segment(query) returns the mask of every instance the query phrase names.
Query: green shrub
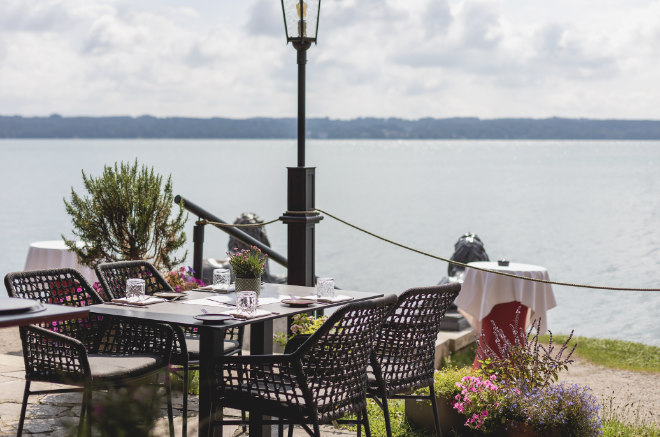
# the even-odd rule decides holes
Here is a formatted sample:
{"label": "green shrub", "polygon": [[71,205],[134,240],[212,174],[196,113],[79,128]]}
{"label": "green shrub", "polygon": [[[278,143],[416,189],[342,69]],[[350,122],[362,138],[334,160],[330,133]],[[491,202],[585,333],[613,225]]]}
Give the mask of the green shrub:
{"label": "green shrub", "polygon": [[[165,268],[170,269],[184,261],[186,254],[179,258],[173,257],[173,253],[184,245],[186,238],[183,230],[187,217],[180,204],[177,213],[173,212],[173,200],[171,176],[162,185],[162,177],[144,166],[139,169],[137,159],[132,166],[128,163],[114,164],[114,168],[106,165],[102,175],[97,178],[88,175],[82,170],[83,183],[88,195],[80,197],[72,188],[70,201],[64,200],[66,211],[72,218],[74,240],[62,236],[68,248],[76,253],[81,263],[93,268],[101,262],[109,262],[125,260],[148,260],[160,269]],[[77,247],[75,239],[81,241],[85,245]]]}

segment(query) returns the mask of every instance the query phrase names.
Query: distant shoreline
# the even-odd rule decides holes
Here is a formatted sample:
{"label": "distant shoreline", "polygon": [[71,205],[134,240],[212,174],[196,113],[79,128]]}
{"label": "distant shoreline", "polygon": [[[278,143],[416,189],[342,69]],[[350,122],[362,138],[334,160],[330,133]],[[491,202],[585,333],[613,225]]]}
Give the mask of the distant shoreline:
{"label": "distant shoreline", "polygon": [[[306,122],[307,138],[336,140],[351,139],[450,140],[660,140],[660,120],[610,120],[558,118],[541,119],[521,118],[486,119],[472,118],[456,118],[407,120],[398,118],[361,118],[349,120],[334,120],[327,118],[308,118]],[[66,117],[52,115],[44,117],[0,116],[0,139],[246,139],[295,139],[297,135],[297,120],[293,118],[251,118],[245,119],[168,117],[160,118],[148,116],[132,117],[125,116],[107,117]]]}

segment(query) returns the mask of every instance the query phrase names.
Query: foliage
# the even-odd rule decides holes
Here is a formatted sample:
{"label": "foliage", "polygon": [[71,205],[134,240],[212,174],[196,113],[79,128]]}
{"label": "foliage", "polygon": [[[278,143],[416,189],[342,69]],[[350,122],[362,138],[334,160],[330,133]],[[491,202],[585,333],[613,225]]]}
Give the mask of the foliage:
{"label": "foliage", "polygon": [[311,334],[317,331],[320,326],[329,318],[325,315],[317,318],[305,313],[301,313],[293,316],[290,328],[291,334],[287,337],[284,333],[279,332],[274,335],[274,341],[281,346],[285,347],[288,341],[300,334]]}
{"label": "foliage", "polygon": [[465,424],[468,428],[481,430],[485,432],[494,429],[500,422],[501,415],[492,413],[499,412],[500,404],[498,393],[499,387],[493,382],[497,376],[492,375],[488,378],[481,378],[477,376],[464,376],[461,381],[456,383],[456,387],[459,393],[454,396],[452,403],[453,408],[459,413],[467,417]]}
{"label": "foliage", "polygon": [[[180,204],[178,213],[172,214],[173,201],[171,175],[163,186],[161,176],[143,166],[138,170],[137,159],[132,166],[128,163],[114,164],[114,168],[106,165],[102,175],[97,178],[88,175],[82,170],[83,183],[88,195],[81,197],[72,188],[70,202],[64,200],[66,211],[72,218],[74,239],[68,239],[62,236],[68,248],[76,253],[81,263],[92,268],[101,262],[111,262],[123,260],[149,260],[158,268],[170,268],[182,262],[186,255],[179,259],[172,256],[173,252],[182,247],[186,240],[183,230],[187,217]],[[76,244],[75,238],[85,244],[79,248]]]}
{"label": "foliage", "polygon": [[[158,386],[136,383],[129,386],[120,388],[97,394],[92,397],[92,435],[102,437],[146,437],[154,435],[152,431],[159,416],[161,403],[165,399]],[[72,423],[69,435],[74,436],[78,434],[77,424]]]}
{"label": "foliage", "polygon": [[575,437],[583,437],[600,436],[602,425],[598,415],[600,408],[597,398],[592,395],[589,388],[576,385],[556,384],[520,390],[516,388],[505,387],[500,390],[499,403],[499,414],[509,422],[513,421],[529,425],[537,432],[542,435],[553,433]]}
{"label": "foliage", "polygon": [[[497,379],[517,388],[528,391],[537,387],[545,387],[558,380],[558,374],[563,369],[567,369],[569,363],[574,362],[570,359],[577,345],[576,343],[566,357],[562,357],[572,337],[572,333],[556,354],[551,332],[549,335],[549,340],[547,348],[539,342],[540,318],[533,322],[527,334],[521,329],[517,333],[518,320],[520,316],[520,307],[516,313],[515,322],[511,325],[514,341],[509,340],[502,329],[493,324],[496,343],[498,351],[491,349],[483,338],[477,340],[479,344],[479,353],[487,358],[481,360],[481,372],[488,376],[496,375]],[[532,336],[532,330],[536,330],[536,334]]]}
{"label": "foliage", "polygon": [[227,252],[230,258],[230,265],[232,266],[235,276],[239,278],[258,278],[264,272],[267,255],[262,253],[262,252],[257,246],[250,246],[249,249],[238,250],[238,248],[234,248],[234,252]]}
{"label": "foliage", "polygon": [[[634,371],[640,371],[660,373],[660,347],[632,342],[618,340],[581,337],[574,337],[573,341],[579,342],[579,347],[576,348],[575,354],[596,364],[611,368]],[[557,341],[566,343],[568,336],[555,335],[556,342]],[[539,341],[548,342],[548,336],[541,336]]]}
{"label": "foliage", "polygon": [[167,283],[176,291],[184,291],[199,287],[203,287],[204,283],[200,280],[194,277],[194,270],[190,267],[184,267],[182,266],[177,269],[164,272],[164,277]]}

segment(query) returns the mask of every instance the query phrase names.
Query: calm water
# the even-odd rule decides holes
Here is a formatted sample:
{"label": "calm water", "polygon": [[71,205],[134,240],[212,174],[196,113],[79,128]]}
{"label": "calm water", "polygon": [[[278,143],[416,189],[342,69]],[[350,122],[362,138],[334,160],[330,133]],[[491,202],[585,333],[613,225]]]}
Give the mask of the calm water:
{"label": "calm water", "polygon": [[[492,260],[505,257],[517,262],[544,265],[554,280],[617,286],[660,288],[660,142],[472,141],[309,141],[306,164],[317,167],[317,207],[391,239],[448,258],[458,237],[468,231],[479,233]],[[97,176],[105,164],[136,159],[173,178],[174,190],[230,222],[243,211],[254,211],[266,221],[279,216],[286,210],[286,165],[296,165],[295,141],[61,140],[0,140],[2,161],[0,227],[1,231],[0,274],[22,269],[30,242],[71,236],[71,223],[64,210],[62,198],[70,198],[71,186],[81,193],[81,170]],[[326,217],[317,227],[316,274],[333,276],[342,288],[399,292],[411,286],[435,284],[446,274],[447,265],[372,239]],[[559,334],[575,329],[577,335],[618,338],[660,345],[660,293],[611,292],[555,287],[558,306],[549,312],[549,328]],[[223,258],[227,244],[226,234],[209,228],[205,254]],[[286,226],[274,223],[266,229],[274,249],[286,255]],[[193,216],[186,231],[191,237]]]}

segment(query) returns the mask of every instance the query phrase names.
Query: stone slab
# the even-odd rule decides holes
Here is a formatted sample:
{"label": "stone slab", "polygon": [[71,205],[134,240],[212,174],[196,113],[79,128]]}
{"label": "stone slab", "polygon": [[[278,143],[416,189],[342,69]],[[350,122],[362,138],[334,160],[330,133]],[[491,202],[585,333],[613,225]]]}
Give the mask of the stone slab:
{"label": "stone slab", "polygon": [[443,358],[451,352],[455,352],[475,342],[476,337],[472,328],[468,328],[461,331],[451,332],[453,331],[440,331],[436,340],[434,366],[437,370],[439,368]]}

